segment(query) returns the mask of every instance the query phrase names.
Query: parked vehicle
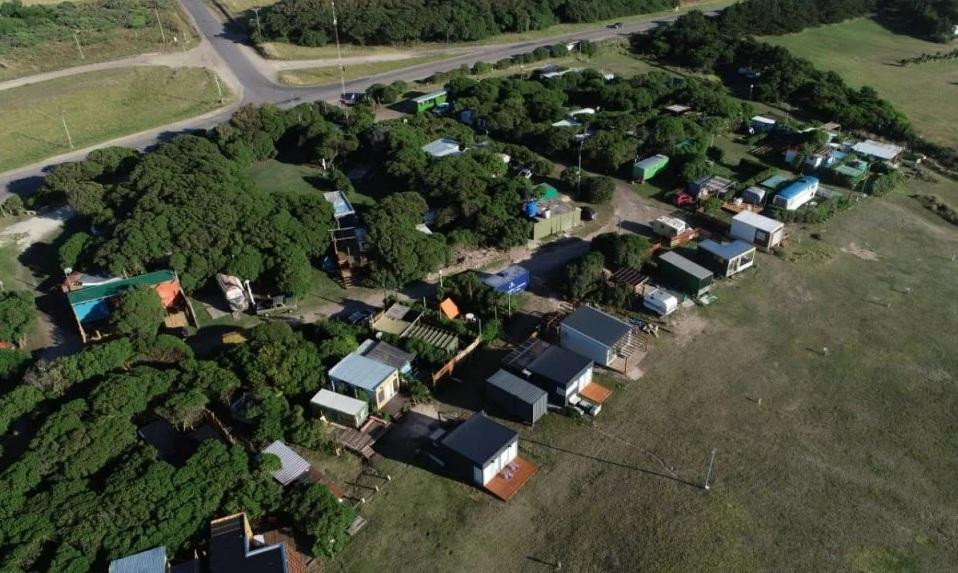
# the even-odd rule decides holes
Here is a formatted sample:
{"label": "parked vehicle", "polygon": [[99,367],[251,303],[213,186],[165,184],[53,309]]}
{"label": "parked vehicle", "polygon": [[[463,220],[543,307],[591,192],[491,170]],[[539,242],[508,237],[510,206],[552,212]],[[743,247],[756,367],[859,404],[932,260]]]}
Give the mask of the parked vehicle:
{"label": "parked vehicle", "polygon": [[608,28],[613,29],[622,29],[624,23],[620,22],[616,22],[608,26]]}
{"label": "parked vehicle", "polygon": [[643,306],[653,312],[661,316],[665,316],[675,311],[678,306],[678,299],[663,289],[654,289],[643,297]]}
{"label": "parked vehicle", "polygon": [[364,100],[365,94],[356,92],[350,92],[346,93],[343,93],[340,98],[340,102],[344,105],[349,106],[355,105]]}
{"label": "parked vehicle", "polygon": [[673,201],[674,205],[680,207],[695,204],[696,200],[693,196],[685,192],[680,192],[673,197]]}
{"label": "parked vehicle", "polygon": [[583,207],[581,210],[581,219],[584,221],[593,221],[596,216],[596,212],[594,208],[590,207]]}

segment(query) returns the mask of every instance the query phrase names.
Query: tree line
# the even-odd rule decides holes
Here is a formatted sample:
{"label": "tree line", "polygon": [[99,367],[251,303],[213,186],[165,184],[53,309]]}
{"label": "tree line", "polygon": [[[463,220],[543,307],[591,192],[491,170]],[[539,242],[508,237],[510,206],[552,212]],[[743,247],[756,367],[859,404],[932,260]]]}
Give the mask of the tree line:
{"label": "tree line", "polygon": [[[354,512],[347,504],[339,504],[324,486],[296,484],[284,490],[270,475],[279,460],[256,453],[275,438],[313,449],[324,449],[326,438],[322,423],[304,413],[303,405],[322,383],[324,370],[355,346],[357,332],[345,324],[321,323],[296,332],[282,322],[254,328],[249,342],[201,361],[181,341],[157,339],[150,349],[140,349],[126,337],[88,347],[80,353],[50,362],[31,362],[16,384],[5,384],[0,395],[0,433],[12,427],[26,433],[24,446],[7,449],[0,457],[0,570],[102,571],[109,560],[164,544],[172,555],[203,542],[211,518],[244,510],[253,520],[268,514],[282,518],[311,544],[314,556],[329,555],[343,547]],[[138,437],[137,428],[150,420],[165,419],[179,430],[190,430],[202,422],[205,410],[229,417],[229,405],[250,393],[248,422],[233,421],[232,432],[252,449],[215,439],[205,440],[181,466],[168,463]],[[164,345],[175,352],[157,353],[155,347]]]}
{"label": "tree line", "polygon": [[[336,5],[340,40],[360,44],[392,44],[425,41],[457,42],[474,41],[505,32],[523,32],[542,29],[564,22],[591,22],[628,15],[671,9],[679,3],[675,0],[516,0],[508,2],[488,0],[407,0],[400,2],[386,0],[347,0]],[[261,10],[258,18],[251,21],[254,41],[284,41],[307,46],[323,46],[335,37],[332,9],[327,0],[282,0],[278,3]]]}
{"label": "tree line", "polygon": [[879,0],[878,20],[892,30],[925,39],[938,42],[948,42],[956,38],[955,27],[958,23],[958,0]]}

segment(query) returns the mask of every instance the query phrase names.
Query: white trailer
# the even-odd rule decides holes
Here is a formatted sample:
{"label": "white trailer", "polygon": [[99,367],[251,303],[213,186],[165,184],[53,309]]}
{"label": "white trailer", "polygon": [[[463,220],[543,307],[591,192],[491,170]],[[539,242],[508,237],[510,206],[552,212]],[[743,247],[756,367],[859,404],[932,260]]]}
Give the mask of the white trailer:
{"label": "white trailer", "polygon": [[234,276],[218,273],[216,276],[217,283],[222,291],[230,307],[231,311],[238,312],[242,312],[247,310],[249,306],[249,301],[242,280]]}

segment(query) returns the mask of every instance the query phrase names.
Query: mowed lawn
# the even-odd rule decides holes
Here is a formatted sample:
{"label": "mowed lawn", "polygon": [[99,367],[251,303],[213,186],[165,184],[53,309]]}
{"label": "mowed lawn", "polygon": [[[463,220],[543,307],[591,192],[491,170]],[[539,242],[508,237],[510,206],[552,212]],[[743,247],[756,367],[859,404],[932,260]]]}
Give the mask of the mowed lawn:
{"label": "mowed lawn", "polygon": [[818,68],[837,72],[854,87],[870,85],[908,116],[923,135],[941,144],[958,145],[958,67],[955,60],[917,64],[902,67],[896,64],[901,59],[928,53],[944,52],[958,47],[958,43],[938,44],[892,33],[870,19],[857,19],[848,22],[808,29],[798,34],[762,38],[767,42],[786,47],[794,54],[812,61]]}
{"label": "mowed lawn", "polygon": [[[958,394],[958,262],[958,231],[902,193],[866,202],[819,227],[790,229],[789,259],[761,254],[755,269],[738,279],[720,282],[713,305],[683,310],[643,364],[646,374],[639,381],[611,384],[615,391],[593,426],[550,413],[533,428],[521,427],[520,451],[541,469],[510,503],[502,503],[473,488],[411,465],[362,510],[369,523],[329,568],[333,571],[379,571],[385,566],[400,571],[552,571],[559,562],[566,571],[946,571],[958,561],[958,494],[952,484],[958,472]],[[460,375],[480,379],[498,366],[493,360],[471,365]],[[920,192],[935,193],[954,203],[958,196],[954,186],[923,184]],[[717,449],[710,492],[700,489],[711,449]]]}
{"label": "mowed lawn", "polygon": [[0,92],[0,170],[6,170],[70,151],[63,124],[64,118],[77,149],[207,112],[220,106],[214,79],[209,71],[197,68],[174,69],[158,66],[142,66],[86,73],[29,85]]}
{"label": "mowed lawn", "polygon": [[[51,41],[28,47],[8,48],[0,51],[0,81],[77,66],[118,59],[143,53],[178,51],[195,47],[199,38],[178,7],[160,9],[159,14],[164,26],[165,42],[155,19],[151,19],[148,26],[141,29],[115,29],[106,31],[80,30],[77,34],[83,53],[82,57],[73,39],[62,41]],[[53,4],[58,2],[39,0],[29,0],[24,4]]]}

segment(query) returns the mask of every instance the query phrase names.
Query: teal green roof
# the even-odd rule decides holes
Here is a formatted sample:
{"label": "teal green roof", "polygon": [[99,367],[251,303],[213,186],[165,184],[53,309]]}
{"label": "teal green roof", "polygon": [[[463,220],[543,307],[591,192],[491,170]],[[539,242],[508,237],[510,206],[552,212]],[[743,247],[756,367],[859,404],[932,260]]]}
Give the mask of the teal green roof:
{"label": "teal green roof", "polygon": [[175,274],[169,270],[162,270],[102,284],[87,287],[67,293],[68,302],[73,305],[117,296],[129,288],[140,286],[152,286],[175,279]]}
{"label": "teal green roof", "polygon": [[870,165],[866,162],[860,160],[851,163],[843,164],[833,168],[834,172],[853,178],[858,178],[864,176],[867,172]]}
{"label": "teal green roof", "polygon": [[548,200],[557,198],[560,195],[557,189],[551,185],[547,183],[542,183],[535,187],[536,191],[541,190],[542,196],[538,198],[541,200]]}

